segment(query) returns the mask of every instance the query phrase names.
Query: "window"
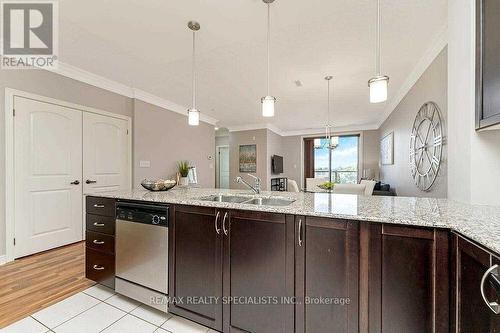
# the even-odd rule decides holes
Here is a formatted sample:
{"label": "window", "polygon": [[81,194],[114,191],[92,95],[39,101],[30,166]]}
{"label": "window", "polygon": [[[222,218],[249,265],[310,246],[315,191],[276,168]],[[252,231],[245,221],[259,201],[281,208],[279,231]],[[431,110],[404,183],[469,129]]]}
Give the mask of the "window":
{"label": "window", "polygon": [[332,150],[327,147],[327,140],[323,138],[308,139],[312,141],[308,146],[307,141],[305,146],[314,151],[304,155],[312,157],[312,163],[306,161],[306,165],[310,165],[310,171],[306,178],[326,178],[336,183],[357,183],[358,178],[359,135],[343,136],[338,137],[338,147]]}

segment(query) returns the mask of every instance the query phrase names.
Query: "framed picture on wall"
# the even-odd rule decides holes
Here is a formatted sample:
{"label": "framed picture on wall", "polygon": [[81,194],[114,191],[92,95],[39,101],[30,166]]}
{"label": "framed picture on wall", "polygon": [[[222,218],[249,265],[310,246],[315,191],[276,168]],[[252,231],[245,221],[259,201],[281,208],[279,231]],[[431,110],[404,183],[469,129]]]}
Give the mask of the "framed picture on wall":
{"label": "framed picture on wall", "polygon": [[252,173],[256,173],[257,159],[256,144],[250,145],[239,145],[239,172]]}
{"label": "framed picture on wall", "polygon": [[394,163],[394,132],[391,132],[382,139],[380,147],[381,151],[381,164],[384,165],[393,165]]}

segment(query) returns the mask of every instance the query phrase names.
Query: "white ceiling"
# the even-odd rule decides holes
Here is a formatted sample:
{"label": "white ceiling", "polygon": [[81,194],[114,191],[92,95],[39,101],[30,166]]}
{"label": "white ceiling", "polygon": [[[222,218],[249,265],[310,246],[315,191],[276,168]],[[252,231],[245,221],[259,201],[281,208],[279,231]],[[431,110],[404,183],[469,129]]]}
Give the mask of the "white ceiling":
{"label": "white ceiling", "polygon": [[[181,105],[189,106],[191,97],[191,34],[185,24],[193,18],[201,23],[202,28],[198,36],[198,107],[205,114],[220,120],[219,126],[233,127],[267,123],[286,131],[322,127],[326,120],[326,84],[323,78],[326,74],[334,76],[335,100],[333,115],[335,126],[365,126],[379,123],[387,107],[386,103],[375,105],[369,103],[367,81],[374,74],[375,18],[376,0],[277,0],[272,6],[272,53],[271,94],[278,98],[276,118],[266,119],[261,118],[260,99],[266,92],[266,7],[261,0],[84,0],[60,0],[60,61],[155,95]],[[447,0],[382,0],[383,25],[382,30],[383,72],[390,76],[389,102],[394,98],[433,40],[446,24]],[[294,80],[302,81],[303,87],[296,87]]]}

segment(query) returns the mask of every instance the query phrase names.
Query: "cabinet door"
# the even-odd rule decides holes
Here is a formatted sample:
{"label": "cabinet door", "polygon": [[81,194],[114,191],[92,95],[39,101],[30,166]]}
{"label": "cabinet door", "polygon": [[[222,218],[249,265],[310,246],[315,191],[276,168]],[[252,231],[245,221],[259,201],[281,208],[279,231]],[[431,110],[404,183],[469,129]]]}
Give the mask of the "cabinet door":
{"label": "cabinet door", "polygon": [[296,217],[297,238],[296,245],[296,292],[299,303],[296,310],[296,333],[353,333],[358,332],[358,271],[359,237],[358,226],[357,222],[311,217]]}
{"label": "cabinet door", "polygon": [[371,232],[369,240],[368,280],[368,323],[361,323],[371,333],[390,333],[394,332],[417,333],[431,332],[440,333],[449,332],[449,235],[447,231],[406,227],[391,225],[373,225],[369,226]]}
{"label": "cabinet door", "polygon": [[[500,264],[498,260],[492,258],[489,253],[476,246],[472,243],[458,236],[455,236],[456,281],[457,283],[456,294],[457,298],[456,315],[457,321],[456,332],[467,333],[477,333],[500,332],[500,315],[495,315],[487,306],[482,297],[480,287],[482,278],[485,273],[492,264]],[[493,282],[491,278],[487,278],[485,286],[485,294],[490,301],[500,301],[499,297],[500,291],[495,290]]]}
{"label": "cabinet door", "polygon": [[225,228],[227,235],[224,239],[224,296],[230,298],[233,302],[224,305],[224,332],[287,333],[294,331],[294,307],[292,303],[284,305],[294,294],[294,217],[281,214],[236,211],[232,211],[226,218]]}
{"label": "cabinet door", "polygon": [[222,289],[222,232],[217,232],[220,227],[220,212],[216,212],[213,208],[177,206],[171,209],[169,232],[169,297],[176,297],[177,303],[169,303],[169,312],[182,316],[217,330],[222,330],[222,307],[221,303]]}

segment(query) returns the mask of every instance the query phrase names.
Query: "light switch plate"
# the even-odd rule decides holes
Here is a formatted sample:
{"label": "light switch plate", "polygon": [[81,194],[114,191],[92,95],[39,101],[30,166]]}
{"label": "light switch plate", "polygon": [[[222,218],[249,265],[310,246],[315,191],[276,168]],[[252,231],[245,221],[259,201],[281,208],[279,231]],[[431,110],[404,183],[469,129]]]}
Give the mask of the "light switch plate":
{"label": "light switch plate", "polygon": [[150,162],[150,161],[145,160],[141,160],[139,164],[139,167],[144,168],[149,168],[151,163]]}

